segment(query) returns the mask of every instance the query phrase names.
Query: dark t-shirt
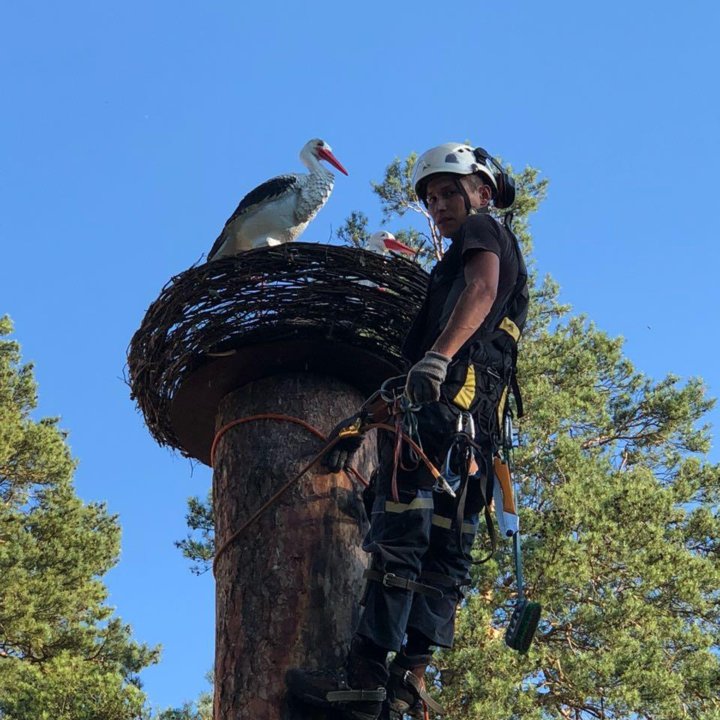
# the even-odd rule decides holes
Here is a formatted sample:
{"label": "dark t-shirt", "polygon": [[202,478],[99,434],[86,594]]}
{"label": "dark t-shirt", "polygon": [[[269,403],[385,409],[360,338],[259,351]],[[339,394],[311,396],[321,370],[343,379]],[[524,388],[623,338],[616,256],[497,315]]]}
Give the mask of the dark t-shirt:
{"label": "dark t-shirt", "polygon": [[469,216],[451,240],[451,245],[432,271],[425,301],[405,341],[402,354],[412,363],[417,362],[432,346],[446,325],[461,293],[465,288],[464,265],[469,254],[479,250],[493,252],[500,260],[498,289],[495,301],[482,326],[466,343],[466,348],[486,333],[494,330],[501,319],[514,290],[518,278],[519,262],[514,240],[508,231],[488,213]]}

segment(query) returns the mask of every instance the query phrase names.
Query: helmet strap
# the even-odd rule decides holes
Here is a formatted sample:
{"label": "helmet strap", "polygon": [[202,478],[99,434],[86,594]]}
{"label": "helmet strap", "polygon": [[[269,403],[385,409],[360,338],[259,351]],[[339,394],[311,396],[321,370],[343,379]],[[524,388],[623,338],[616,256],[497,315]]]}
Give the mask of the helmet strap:
{"label": "helmet strap", "polygon": [[463,176],[455,175],[455,183],[458,190],[462,196],[464,200],[466,213],[469,215],[475,214],[475,210],[476,209],[472,208],[468,194],[461,180]]}

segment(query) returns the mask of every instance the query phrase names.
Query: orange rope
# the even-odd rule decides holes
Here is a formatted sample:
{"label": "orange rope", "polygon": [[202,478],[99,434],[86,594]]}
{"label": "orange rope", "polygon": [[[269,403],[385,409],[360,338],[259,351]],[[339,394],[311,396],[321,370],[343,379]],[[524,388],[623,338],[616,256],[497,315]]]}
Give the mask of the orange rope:
{"label": "orange rope", "polygon": [[[336,437],[331,442],[327,443],[297,475],[287,482],[254,512],[248,520],[234,533],[226,540],[216,552],[213,561],[213,572],[215,576],[218,560],[225,551],[256,519],[294,484],[298,481],[342,438]],[[320,439],[326,442],[326,437],[316,428],[301,419],[277,413],[264,413],[234,420],[221,427],[216,434],[211,447],[211,466],[215,469],[216,450],[219,442],[229,429],[242,424],[263,419],[294,423],[303,427]],[[367,481],[353,468],[348,468],[349,472],[364,486],[368,485]]]}
{"label": "orange rope", "polygon": [[218,443],[229,429],[238,425],[245,423],[264,419],[289,422],[302,426],[321,440],[325,442],[326,438],[320,431],[301,419],[277,413],[264,413],[234,420],[221,427],[217,432],[212,443],[210,457],[210,464],[214,469],[215,461],[215,456]]}
{"label": "orange rope", "polygon": [[[336,444],[342,439],[339,435],[324,446],[298,474],[287,482],[255,511],[248,520],[222,544],[215,554],[213,561],[213,574],[215,575],[219,559],[226,550],[259,516],[297,482]],[[298,424],[324,441],[327,439],[320,431],[301,419],[276,413],[266,413],[233,420],[220,428],[216,434],[211,447],[211,465],[214,469],[216,452],[219,441],[225,434],[231,428],[245,423],[265,419]],[[363,433],[377,428],[400,434],[402,438],[416,451],[435,479],[439,477],[440,473],[416,443],[401,430],[391,425],[384,423],[372,423],[362,428]],[[348,468],[349,472],[364,485],[368,485],[367,481],[353,468]]]}

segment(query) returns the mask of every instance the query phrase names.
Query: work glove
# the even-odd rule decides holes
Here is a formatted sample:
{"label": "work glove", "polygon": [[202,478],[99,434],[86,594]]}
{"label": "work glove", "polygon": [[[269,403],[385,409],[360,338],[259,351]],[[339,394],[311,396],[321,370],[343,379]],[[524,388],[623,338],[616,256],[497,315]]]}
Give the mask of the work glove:
{"label": "work glove", "polygon": [[363,443],[364,435],[359,433],[360,421],[360,415],[354,415],[340,422],[331,432],[328,438],[328,442],[342,435],[340,440],[324,455],[321,462],[330,472],[338,472],[349,467],[350,462]]}
{"label": "work glove", "polygon": [[420,405],[440,400],[440,387],[446,377],[447,371],[451,358],[435,351],[428,351],[421,360],[416,363],[407,374],[405,389],[405,394],[411,404]]}

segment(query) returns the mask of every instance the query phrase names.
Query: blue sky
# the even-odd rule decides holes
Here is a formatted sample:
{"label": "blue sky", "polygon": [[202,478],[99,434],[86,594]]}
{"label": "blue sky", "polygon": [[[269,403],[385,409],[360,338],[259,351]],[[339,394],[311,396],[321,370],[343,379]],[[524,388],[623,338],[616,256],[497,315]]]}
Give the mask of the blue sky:
{"label": "blue sky", "polygon": [[719,6],[715,2],[489,3],[367,2],[360,4],[262,2],[33,2],[0,5],[0,66],[4,69],[0,126],[0,313],[11,315],[26,359],[35,363],[40,389],[39,415],[60,416],[78,463],[77,490],[86,501],[105,501],[124,527],[120,564],[107,577],[111,601],[141,641],[164,645],[163,661],[142,675],[151,701],[156,706],[176,705],[203,690],[213,651],[213,585],[210,577],[194,578],[172,543],[185,535],[185,497],[206,492],[210,471],[153,444],[122,380],[127,343],[164,283],[206,253],[241,197],[256,184],[277,173],[302,170],[296,154],[309,137],[324,137],[351,175],[338,178],[333,196],[302,239],[324,243],[352,209],[363,209],[379,227],[380,214],[369,185],[393,158],[451,140],[472,139],[516,166],[534,165],[550,180],[549,197],[532,221],[538,268],[559,280],[563,299],[611,334],[625,336],[627,355],[649,376],[703,376],[713,397],[720,393],[716,324],[718,250],[714,183],[720,158],[720,107],[717,90]]}

